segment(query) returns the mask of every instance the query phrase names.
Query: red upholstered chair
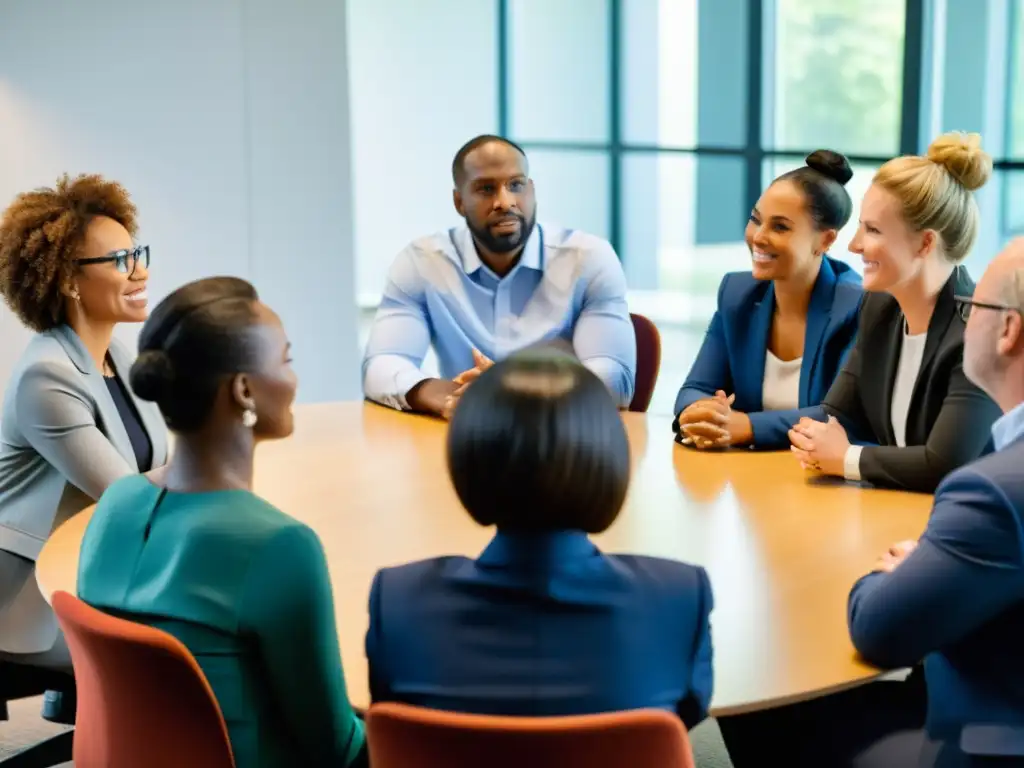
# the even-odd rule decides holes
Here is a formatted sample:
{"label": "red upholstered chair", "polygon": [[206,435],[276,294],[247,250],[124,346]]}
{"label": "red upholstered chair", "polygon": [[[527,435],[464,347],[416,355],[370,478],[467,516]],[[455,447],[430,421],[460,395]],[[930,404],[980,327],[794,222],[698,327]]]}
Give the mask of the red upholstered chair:
{"label": "red upholstered chair", "polygon": [[628,411],[637,412],[646,412],[651,401],[660,369],[661,355],[660,333],[652,321],[642,315],[631,313],[630,315],[635,332],[637,349],[637,365],[634,395]]}
{"label": "red upholstered chair", "polygon": [[676,715],[660,710],[642,710],[582,716],[554,717],[497,717],[449,713],[392,703],[372,705],[367,714],[367,728],[372,768],[516,768],[695,768],[686,729]]}
{"label": "red upholstered chair", "polygon": [[214,695],[200,667],[185,646],[169,634],[147,626],[110,616],[59,590],[53,595],[53,608],[64,631],[74,667],[78,695],[74,755],[75,768],[233,768],[234,764],[227,728]]}

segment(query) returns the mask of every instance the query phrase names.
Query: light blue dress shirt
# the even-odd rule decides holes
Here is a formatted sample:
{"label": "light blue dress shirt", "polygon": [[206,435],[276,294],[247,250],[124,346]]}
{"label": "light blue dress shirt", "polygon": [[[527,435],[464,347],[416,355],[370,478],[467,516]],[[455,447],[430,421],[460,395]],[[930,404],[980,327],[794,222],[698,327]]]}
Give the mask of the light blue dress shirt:
{"label": "light blue dress shirt", "polygon": [[474,348],[495,361],[529,345],[559,339],[570,342],[579,360],[603,380],[621,407],[627,407],[633,396],[636,365],[636,340],[626,301],[626,279],[617,256],[608,241],[579,231],[538,225],[528,239],[519,263],[502,279],[480,261],[469,228],[462,226],[416,240],[400,252],[390,270],[385,290],[370,334],[362,369],[365,397],[396,409],[409,409],[405,394],[427,376],[420,368],[431,343],[437,355],[441,377],[451,379],[474,366],[472,352]]}
{"label": "light blue dress shirt", "polygon": [[993,444],[996,451],[1002,450],[1024,434],[1024,403],[1021,403],[1005,414],[994,423],[992,428]]}

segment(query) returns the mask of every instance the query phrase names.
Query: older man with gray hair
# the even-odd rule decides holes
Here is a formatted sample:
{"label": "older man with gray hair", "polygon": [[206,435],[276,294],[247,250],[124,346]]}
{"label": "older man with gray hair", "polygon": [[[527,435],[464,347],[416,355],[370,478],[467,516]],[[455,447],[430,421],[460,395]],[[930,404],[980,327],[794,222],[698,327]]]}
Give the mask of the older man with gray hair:
{"label": "older man with gray hair", "polygon": [[886,668],[910,667],[923,661],[927,690],[927,714],[923,731],[890,735],[871,750],[881,765],[967,766],[1024,764],[1024,513],[1024,239],[1017,239],[992,261],[971,297],[957,297],[960,310],[966,318],[964,373],[999,405],[1004,414],[992,427],[996,451],[948,475],[938,487],[927,529],[918,541],[896,543],[852,589],[848,606],[849,628],[854,645],[867,660]]}

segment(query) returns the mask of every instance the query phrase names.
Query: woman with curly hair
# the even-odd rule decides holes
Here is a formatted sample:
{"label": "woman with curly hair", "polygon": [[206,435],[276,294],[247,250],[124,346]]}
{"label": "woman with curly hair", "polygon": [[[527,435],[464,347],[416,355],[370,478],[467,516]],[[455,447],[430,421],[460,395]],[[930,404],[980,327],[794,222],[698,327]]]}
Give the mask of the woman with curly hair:
{"label": "woman with curly hair", "polygon": [[38,591],[34,577],[34,563],[47,537],[60,523],[92,503],[114,480],[164,465],[167,453],[166,428],[157,407],[134,397],[127,383],[133,356],[112,337],[116,324],[146,319],[149,248],[133,243],[137,228],[136,209],[124,187],[95,175],[65,176],[55,185],[19,195],[0,217],[0,293],[21,322],[36,332],[7,383],[0,422],[0,656],[28,665],[70,670],[70,658],[54,616]]}

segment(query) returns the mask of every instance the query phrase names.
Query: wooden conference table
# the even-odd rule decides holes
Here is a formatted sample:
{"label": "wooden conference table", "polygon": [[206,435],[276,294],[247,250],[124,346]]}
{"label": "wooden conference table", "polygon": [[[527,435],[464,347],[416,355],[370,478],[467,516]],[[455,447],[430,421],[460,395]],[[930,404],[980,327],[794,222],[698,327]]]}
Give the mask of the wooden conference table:
{"label": "wooden conference table", "polygon": [[[634,474],[626,507],[612,529],[594,539],[602,549],[670,557],[706,566],[716,598],[712,619],[715,672],[713,714],[721,715],[765,708],[849,687],[877,676],[880,672],[857,659],[846,630],[846,598],[851,585],[891,543],[921,535],[930,509],[931,496],[859,488],[808,477],[788,453],[701,453],[673,443],[668,416],[624,413],[634,458]],[[368,622],[367,599],[372,575],[380,567],[441,554],[478,555],[493,532],[476,526],[462,509],[445,473],[445,423],[368,404],[349,402],[296,407],[296,434],[288,440],[263,445],[257,453],[256,492],[311,527],[321,536],[329,563],[348,690],[354,706],[370,704],[363,641]],[[37,564],[37,580],[46,599],[58,588],[74,593],[79,544],[88,516],[81,513],[58,529],[45,546]]]}

